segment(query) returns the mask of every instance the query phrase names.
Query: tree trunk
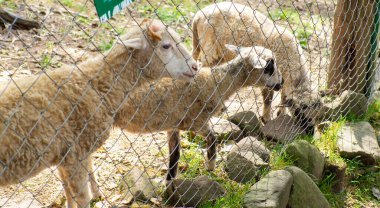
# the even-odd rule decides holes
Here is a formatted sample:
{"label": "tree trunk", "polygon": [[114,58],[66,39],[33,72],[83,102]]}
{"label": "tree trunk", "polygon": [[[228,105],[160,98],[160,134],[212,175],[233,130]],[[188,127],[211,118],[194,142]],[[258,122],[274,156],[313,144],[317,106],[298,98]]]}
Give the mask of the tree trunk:
{"label": "tree trunk", "polygon": [[338,0],[338,2],[334,18],[334,25],[332,41],[332,48],[330,60],[330,64],[328,74],[328,87],[334,94],[338,94],[345,90],[351,90],[360,93],[365,93],[371,83],[368,79],[368,74],[372,74],[371,67],[373,67],[371,55],[371,49],[373,48],[371,44],[371,37],[377,28],[374,22],[377,9],[377,0]]}

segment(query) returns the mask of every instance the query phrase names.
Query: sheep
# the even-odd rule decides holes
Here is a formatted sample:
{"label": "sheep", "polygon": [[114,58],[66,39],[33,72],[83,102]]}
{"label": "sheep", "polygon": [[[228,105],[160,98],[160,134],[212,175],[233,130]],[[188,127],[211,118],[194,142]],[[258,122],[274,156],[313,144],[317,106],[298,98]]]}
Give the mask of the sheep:
{"label": "sheep", "polygon": [[186,83],[180,80],[160,79],[153,84],[147,83],[141,86],[130,94],[130,98],[125,102],[120,110],[121,115],[125,114],[129,115],[134,113],[133,117],[128,117],[118,118],[115,125],[128,132],[135,133],[148,133],[160,131],[167,131],[169,146],[170,157],[169,162],[169,168],[166,179],[168,185],[176,175],[179,156],[179,130],[191,130],[206,138],[207,148],[207,159],[208,157],[207,169],[214,170],[215,166],[216,150],[215,136],[207,122],[209,121],[210,117],[220,112],[223,107],[223,101],[227,100],[231,95],[241,88],[253,85],[278,90],[282,87],[283,80],[281,74],[276,67],[273,54],[270,50],[258,46],[254,47],[239,48],[230,44],[227,48],[237,54],[236,58],[222,65],[212,69],[203,67],[193,81]]}
{"label": "sheep", "polygon": [[[317,94],[311,87],[309,76],[309,72],[305,66],[306,62],[301,48],[293,34],[285,28],[277,25],[267,17],[261,13],[246,6],[237,3],[227,2],[223,2],[207,6],[195,14],[192,24],[193,38],[193,59],[200,60],[203,66],[210,66],[228,61],[234,58],[234,54],[225,49],[224,44],[234,44],[240,46],[260,45],[273,51],[276,56],[279,69],[282,73],[285,81],[284,86],[281,92],[281,102],[278,113],[279,115],[285,113],[285,107],[289,100],[296,101],[299,107],[301,101],[309,106],[309,103],[318,103]],[[270,112],[273,98],[273,91],[266,89],[262,89],[262,95],[264,102],[262,117],[264,123],[270,120],[271,116]]]}
{"label": "sheep", "polygon": [[[63,184],[68,207],[89,207],[90,195],[88,184],[88,171],[93,172],[90,155],[102,145],[109,136],[111,127],[119,118],[132,116],[127,114],[119,115],[120,104],[128,98],[128,94],[133,88],[161,77],[170,77],[182,79],[188,81],[194,77],[198,68],[197,63],[191,58],[191,54],[180,42],[179,35],[170,28],[166,28],[162,23],[155,21],[145,21],[141,25],[130,28],[128,33],[121,37],[110,50],[93,58],[71,67],[66,67],[50,72],[45,72],[20,80],[15,80],[1,86],[0,107],[0,187],[21,182],[36,175],[43,170],[56,165]],[[91,183],[91,189],[94,197],[102,196],[95,183]],[[90,175],[91,182],[96,179]]]}

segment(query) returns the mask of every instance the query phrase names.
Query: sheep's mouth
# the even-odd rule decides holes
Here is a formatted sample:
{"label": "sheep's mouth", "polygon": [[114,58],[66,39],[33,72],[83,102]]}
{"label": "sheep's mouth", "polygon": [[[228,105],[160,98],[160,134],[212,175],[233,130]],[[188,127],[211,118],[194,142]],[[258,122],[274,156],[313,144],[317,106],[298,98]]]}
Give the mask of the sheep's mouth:
{"label": "sheep's mouth", "polygon": [[184,72],[183,75],[186,77],[190,78],[194,78],[195,74],[191,73]]}

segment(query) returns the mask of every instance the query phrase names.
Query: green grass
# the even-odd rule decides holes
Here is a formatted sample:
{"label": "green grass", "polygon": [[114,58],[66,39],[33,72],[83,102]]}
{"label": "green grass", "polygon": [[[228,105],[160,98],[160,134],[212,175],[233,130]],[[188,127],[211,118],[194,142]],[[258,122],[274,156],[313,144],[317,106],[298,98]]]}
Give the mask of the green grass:
{"label": "green grass", "polygon": [[51,58],[52,60],[51,54],[43,54],[40,61],[40,65],[42,68],[46,68],[50,66],[51,64]]}
{"label": "green grass", "polygon": [[113,45],[114,40],[109,40],[111,41],[102,41],[100,45],[98,47],[101,52],[103,52],[109,50]]}
{"label": "green grass", "polygon": [[269,12],[269,17],[274,21],[283,21],[288,23],[293,26],[292,27],[292,31],[299,41],[300,44],[302,48],[307,49],[308,47],[308,42],[313,33],[314,29],[314,27],[311,21],[305,20],[301,20],[300,13],[296,10],[292,9],[288,8],[290,9],[274,9],[273,11]]}
{"label": "green grass", "polygon": [[188,24],[192,18],[192,15],[197,11],[207,5],[212,3],[214,1],[208,0],[164,0],[164,2],[158,1],[147,1],[143,0],[136,4],[137,10],[141,13],[142,17],[150,18],[154,18],[162,20],[165,24],[183,23]]}

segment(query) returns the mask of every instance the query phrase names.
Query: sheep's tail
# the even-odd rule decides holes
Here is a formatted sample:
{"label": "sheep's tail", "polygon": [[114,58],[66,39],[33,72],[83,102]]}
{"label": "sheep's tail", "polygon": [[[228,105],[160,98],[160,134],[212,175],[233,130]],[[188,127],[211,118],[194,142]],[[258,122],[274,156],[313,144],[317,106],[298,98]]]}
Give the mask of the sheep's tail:
{"label": "sheep's tail", "polygon": [[200,46],[198,32],[197,21],[198,20],[194,19],[192,25],[193,39],[192,43],[193,45],[193,49],[192,56],[194,60],[198,60],[200,55],[201,50]]}

